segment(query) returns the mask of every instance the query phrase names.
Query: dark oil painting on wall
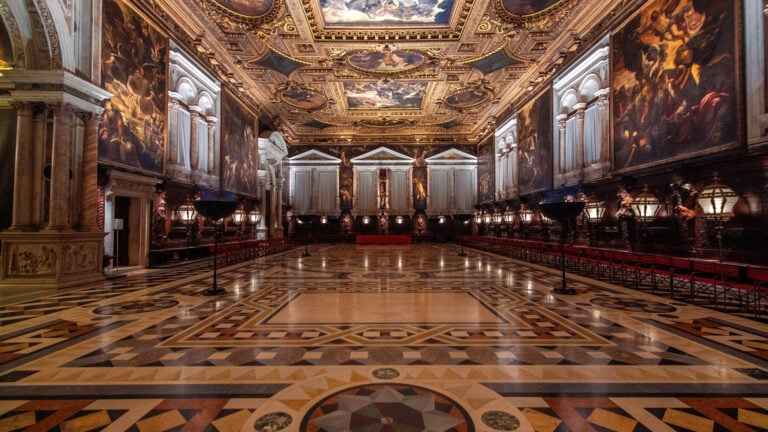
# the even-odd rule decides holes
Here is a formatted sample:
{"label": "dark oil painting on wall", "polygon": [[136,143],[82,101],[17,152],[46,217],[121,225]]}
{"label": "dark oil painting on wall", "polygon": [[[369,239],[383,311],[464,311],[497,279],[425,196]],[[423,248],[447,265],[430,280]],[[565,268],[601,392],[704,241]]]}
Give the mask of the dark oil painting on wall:
{"label": "dark oil painting on wall", "polygon": [[228,191],[252,195],[257,194],[258,164],[258,127],[256,117],[238,102],[236,98],[227,92],[223,92],[221,108],[222,123],[221,138],[221,176],[222,188]]}
{"label": "dark oil painting on wall", "polygon": [[738,2],[693,0],[657,0],[647,5],[612,37],[613,108],[615,165],[617,171],[647,166],[661,161],[678,159],[695,154],[717,151],[719,147],[735,142],[738,128],[736,110],[737,98],[735,36],[734,23]]}
{"label": "dark oil painting on wall", "polygon": [[415,166],[412,170],[412,176],[413,188],[412,192],[413,200],[413,208],[417,210],[425,210],[427,207],[427,200],[428,174],[426,166]]}
{"label": "dark oil painting on wall", "polygon": [[102,87],[114,95],[106,104],[99,130],[99,159],[106,162],[157,173],[163,173],[166,120],[166,99],[167,87],[166,78],[168,45],[167,38],[152,26],[142,17],[120,0],[106,0],[103,4],[102,61]]}
{"label": "dark oil painting on wall", "polygon": [[13,57],[12,48],[9,35],[5,26],[4,22],[0,19],[0,71],[5,70],[9,70],[13,68]]}
{"label": "dark oil painting on wall", "polygon": [[552,145],[552,129],[551,108],[552,100],[551,91],[547,90],[525,105],[517,114],[518,159],[519,181],[519,192],[522,194],[550,189],[553,181]]}
{"label": "dark oil painting on wall", "polygon": [[495,197],[495,166],[494,143],[492,138],[489,138],[478,145],[477,156],[478,154],[478,201],[482,203],[494,201]]}

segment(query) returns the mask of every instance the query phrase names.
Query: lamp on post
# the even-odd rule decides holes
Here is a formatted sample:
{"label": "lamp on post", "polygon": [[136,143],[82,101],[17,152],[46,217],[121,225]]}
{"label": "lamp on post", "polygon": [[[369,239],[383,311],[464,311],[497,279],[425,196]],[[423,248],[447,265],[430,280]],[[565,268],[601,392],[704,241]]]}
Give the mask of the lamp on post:
{"label": "lamp on post", "polygon": [[305,225],[306,232],[305,241],[305,251],[302,255],[303,257],[307,257],[311,256],[308,250],[308,245],[311,232],[312,228],[311,224],[314,219],[314,215],[308,214],[303,214],[298,216],[298,219],[302,225]]}
{"label": "lamp on post", "polygon": [[515,213],[508,207],[507,206],[506,210],[503,215],[504,224],[506,225],[509,238],[510,237],[512,237],[513,228],[515,217]]}
{"label": "lamp on post", "polygon": [[255,240],[258,233],[258,226],[261,222],[262,216],[257,207],[255,209],[248,213],[248,218],[252,226],[253,236]]}
{"label": "lamp on post", "polygon": [[196,218],[198,213],[194,206],[190,201],[178,207],[176,213],[178,220],[182,222],[187,228],[187,242],[189,246],[192,242],[192,225]]}
{"label": "lamp on post", "polygon": [[218,287],[217,282],[217,261],[218,239],[218,221],[233,214],[237,206],[237,202],[206,200],[202,200],[194,202],[194,208],[202,215],[210,220],[214,222],[214,236],[213,259],[213,279],[212,286],[203,292],[206,295],[219,295],[227,292],[222,288]]}
{"label": "lamp on post", "polygon": [[606,209],[605,202],[596,200],[594,196],[591,196],[586,203],[583,213],[588,223],[588,230],[589,240],[588,240],[590,247],[594,247],[594,241],[595,235],[594,230],[594,226],[602,221]]}
{"label": "lamp on post", "polygon": [[194,206],[188,202],[178,207],[177,212],[178,217],[181,222],[185,224],[190,224],[196,217],[198,213]]}
{"label": "lamp on post", "polygon": [[238,230],[238,238],[240,234],[240,230],[243,222],[247,217],[247,215],[242,206],[237,208],[231,217]]}
{"label": "lamp on post", "polygon": [[714,173],[713,183],[705,187],[699,194],[697,200],[697,204],[701,207],[704,218],[715,222],[716,236],[718,243],[718,259],[722,262],[722,237],[723,223],[727,221],[734,216],[733,209],[739,198],[735,191],[725,185],[721,184],[717,173]]}
{"label": "lamp on post", "polygon": [[[459,223],[459,228],[460,242],[461,248],[458,256],[462,257],[466,257],[467,255],[464,250],[464,246],[463,239],[465,226],[468,225],[473,216],[472,214],[465,214],[455,214],[453,220],[460,222]],[[474,216],[477,218],[477,215]]]}
{"label": "lamp on post", "polygon": [[524,239],[526,235],[526,229],[528,225],[532,222],[533,218],[533,211],[529,208],[522,203],[519,212],[521,223],[522,235]]}
{"label": "lamp on post", "polygon": [[646,183],[640,195],[634,198],[631,205],[633,211],[636,217],[640,219],[644,246],[644,252],[648,254],[648,233],[647,224],[655,218],[661,206],[661,204],[657,197],[650,192]]}

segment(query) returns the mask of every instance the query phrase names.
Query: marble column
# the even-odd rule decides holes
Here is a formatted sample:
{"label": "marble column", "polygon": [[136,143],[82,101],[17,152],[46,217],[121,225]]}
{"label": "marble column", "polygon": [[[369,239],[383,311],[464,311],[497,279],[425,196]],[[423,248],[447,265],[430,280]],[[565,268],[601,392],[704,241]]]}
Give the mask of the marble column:
{"label": "marble column", "polygon": [[80,116],[84,123],[84,133],[81,188],[82,200],[80,211],[79,223],[81,230],[88,231],[100,231],[98,223],[98,128],[100,116],[93,113],[82,113]]}
{"label": "marble column", "polygon": [[29,103],[14,103],[17,114],[16,149],[15,155],[12,221],[11,230],[28,230],[33,228],[32,211],[32,201],[29,197],[33,195],[33,181],[34,157],[33,136],[34,132],[33,123],[33,105]]}
{"label": "marble column", "polygon": [[167,152],[169,164],[178,164],[178,122],[178,117],[179,101],[174,98],[169,99],[168,110],[169,123],[168,128],[168,147]]}
{"label": "marble column", "polygon": [[605,89],[598,92],[597,93],[599,97],[598,101],[598,105],[600,120],[600,153],[599,155],[601,163],[609,163],[611,160],[610,137],[610,114],[609,110],[610,106],[609,99],[609,89]]}
{"label": "marble column", "polygon": [[50,204],[48,229],[55,230],[67,230],[71,228],[71,219],[69,203],[71,194],[71,181],[72,127],[72,107],[66,104],[60,104],[54,109],[52,151]]}
{"label": "marble column", "polygon": [[584,134],[584,121],[586,104],[580,103],[575,105],[577,122],[576,140],[575,165],[575,170],[580,171],[584,168],[585,164]]}
{"label": "marble column", "polygon": [[215,156],[216,152],[215,139],[215,135],[216,127],[218,120],[216,117],[208,116],[206,119],[208,126],[208,161],[207,174],[211,175],[215,175],[216,171],[215,168]]}
{"label": "marble column", "polygon": [[49,197],[46,188],[50,186],[50,178],[46,179],[44,172],[44,168],[49,162],[47,158],[47,144],[49,140],[48,119],[51,106],[47,104],[37,104],[34,115],[34,127],[33,138],[34,156],[32,186],[33,195],[32,210],[33,226],[40,227],[46,224],[48,216],[46,212],[46,202]]}
{"label": "marble column", "polygon": [[566,155],[567,156],[566,140],[566,136],[567,114],[561,114],[556,117],[558,124],[559,152],[558,170],[557,174],[563,175],[566,171],[567,167]]}
{"label": "marble column", "polygon": [[204,118],[202,114],[199,112],[197,107],[190,107],[190,167],[193,171],[198,168],[199,164],[198,133],[207,133],[207,131],[198,131],[198,118]]}

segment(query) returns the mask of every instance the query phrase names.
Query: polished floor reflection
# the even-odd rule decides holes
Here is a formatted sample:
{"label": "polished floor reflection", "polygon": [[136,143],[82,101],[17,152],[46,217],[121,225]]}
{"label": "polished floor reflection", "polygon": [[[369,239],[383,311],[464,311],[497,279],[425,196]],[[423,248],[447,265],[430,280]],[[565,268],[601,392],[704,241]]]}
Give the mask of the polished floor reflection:
{"label": "polished floor reflection", "polygon": [[460,258],[458,246],[417,244],[408,246],[313,245],[307,258],[302,248],[220,269],[217,282],[228,293],[214,297],[201,295],[213,283],[206,264],[142,273],[96,285],[52,293],[29,301],[8,293],[0,311],[0,431],[416,431],[768,431],[768,325],[578,277],[568,279],[577,295],[554,295],[551,289],[559,284],[559,272],[472,250]]}

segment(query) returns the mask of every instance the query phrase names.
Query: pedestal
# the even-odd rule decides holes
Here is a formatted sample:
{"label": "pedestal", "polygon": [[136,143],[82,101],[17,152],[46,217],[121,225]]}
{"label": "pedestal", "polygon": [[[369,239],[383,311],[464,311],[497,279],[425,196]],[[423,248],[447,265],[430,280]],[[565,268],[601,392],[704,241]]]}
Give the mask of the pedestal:
{"label": "pedestal", "polygon": [[0,232],[0,241],[2,241],[2,269],[0,269],[0,287],[64,288],[103,280],[102,268],[103,262],[103,245],[104,233],[98,231],[88,232],[47,230],[36,232],[9,231]]}

